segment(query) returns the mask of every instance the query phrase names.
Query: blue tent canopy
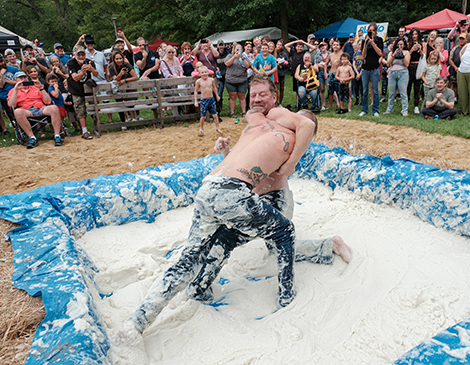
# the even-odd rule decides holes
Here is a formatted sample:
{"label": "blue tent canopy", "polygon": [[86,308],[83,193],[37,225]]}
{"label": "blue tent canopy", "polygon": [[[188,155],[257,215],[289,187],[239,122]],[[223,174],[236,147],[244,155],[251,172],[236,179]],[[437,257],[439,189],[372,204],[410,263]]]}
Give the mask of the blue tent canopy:
{"label": "blue tent canopy", "polygon": [[348,38],[350,33],[356,33],[357,25],[368,24],[367,22],[362,21],[351,18],[348,17],[345,21],[340,21],[333,23],[322,29],[314,33],[317,38],[327,38],[331,37],[338,38]]}

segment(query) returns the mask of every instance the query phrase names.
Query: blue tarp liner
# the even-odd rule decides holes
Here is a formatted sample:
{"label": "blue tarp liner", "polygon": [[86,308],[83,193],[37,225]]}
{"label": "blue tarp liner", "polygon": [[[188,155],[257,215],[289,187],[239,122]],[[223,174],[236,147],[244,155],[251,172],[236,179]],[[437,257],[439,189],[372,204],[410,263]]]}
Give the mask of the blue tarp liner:
{"label": "blue tarp liner", "polygon": [[359,20],[354,19],[349,17],[344,21],[339,21],[331,24],[324,28],[323,28],[316,32],[314,32],[316,38],[328,38],[332,37],[337,38],[348,38],[350,33],[356,34],[356,30],[358,25],[368,24],[369,23]]}
{"label": "blue tarp liner", "polygon": [[[75,243],[75,238],[94,228],[138,221],[153,222],[158,214],[191,203],[203,179],[221,160],[221,156],[208,156],[202,159],[153,167],[131,174],[98,177],[77,182],[69,181],[13,195],[0,196],[0,218],[24,225],[8,233],[15,251],[14,262],[13,285],[33,295],[41,295],[47,314],[37,331],[26,364],[105,364],[109,343],[101,316],[96,308],[90,288],[95,286],[93,275],[96,269],[90,259]],[[421,219],[437,226],[470,236],[469,216],[470,204],[470,175],[464,170],[442,170],[408,160],[393,160],[388,157],[378,158],[368,155],[352,156],[340,148],[329,149],[325,146],[312,144],[295,169],[302,178],[315,179],[333,188],[344,187],[370,201],[381,204],[393,204],[399,208],[412,209]],[[470,345],[466,330],[470,332],[470,322],[464,321],[426,341],[397,360],[397,364],[470,364]]]}

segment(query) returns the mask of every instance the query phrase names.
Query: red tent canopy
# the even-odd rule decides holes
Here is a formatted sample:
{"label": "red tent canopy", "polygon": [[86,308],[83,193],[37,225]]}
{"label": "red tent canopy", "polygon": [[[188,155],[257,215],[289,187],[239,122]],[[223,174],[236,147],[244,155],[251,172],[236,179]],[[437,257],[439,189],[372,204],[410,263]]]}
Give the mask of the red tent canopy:
{"label": "red tent canopy", "polygon": [[161,43],[165,43],[168,45],[174,46],[175,47],[180,48],[180,44],[178,43],[171,42],[167,40],[165,40],[159,37],[158,37],[150,44],[149,45],[149,49],[152,50],[158,50],[158,47],[160,47]]}
{"label": "red tent canopy", "polygon": [[[158,37],[151,43],[149,43],[149,49],[152,50],[157,51],[161,44],[161,43],[165,43],[168,45],[174,46],[175,47],[180,48],[180,44],[178,43],[171,42],[167,40],[165,40],[159,37]],[[140,48],[139,47],[135,47],[134,46],[133,51],[134,54],[140,52]]]}
{"label": "red tent canopy", "polygon": [[467,18],[466,14],[462,14],[448,9],[445,9],[441,11],[418,21],[411,24],[405,26],[408,31],[415,27],[421,30],[428,30],[448,28],[453,28],[456,22]]}

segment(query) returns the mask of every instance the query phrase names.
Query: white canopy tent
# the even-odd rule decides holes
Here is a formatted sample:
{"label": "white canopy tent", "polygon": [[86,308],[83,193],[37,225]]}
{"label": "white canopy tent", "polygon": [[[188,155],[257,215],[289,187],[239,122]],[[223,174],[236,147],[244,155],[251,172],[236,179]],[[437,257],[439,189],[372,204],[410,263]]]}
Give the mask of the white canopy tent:
{"label": "white canopy tent", "polygon": [[[219,33],[215,33],[208,37],[212,44],[216,44],[218,40],[222,40],[226,43],[240,42],[247,40],[251,40],[256,37],[261,37],[267,35],[272,39],[281,39],[281,30],[276,27],[267,27],[269,28],[264,28],[245,30],[225,32]],[[297,37],[291,34],[288,34],[289,39],[298,39]]]}

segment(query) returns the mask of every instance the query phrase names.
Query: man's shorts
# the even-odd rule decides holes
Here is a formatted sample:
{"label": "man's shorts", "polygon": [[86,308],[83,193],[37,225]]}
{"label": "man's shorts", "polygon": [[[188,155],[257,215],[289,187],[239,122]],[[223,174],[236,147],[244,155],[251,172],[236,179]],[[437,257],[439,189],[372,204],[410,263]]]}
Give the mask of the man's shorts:
{"label": "man's shorts", "polygon": [[205,117],[207,113],[208,110],[210,114],[213,115],[217,114],[216,105],[214,97],[210,97],[212,98],[202,99],[201,98],[200,103],[201,115],[203,117]]}
{"label": "man's shorts", "polygon": [[73,101],[73,106],[75,111],[76,117],[76,118],[80,119],[81,118],[86,118],[87,115],[86,110],[85,97],[78,96],[74,95],[72,95]]}
{"label": "man's shorts", "polygon": [[40,109],[36,107],[32,107],[26,110],[30,111],[33,115],[34,116],[43,116],[43,110],[46,108],[44,107]]}
{"label": "man's shorts", "polygon": [[340,101],[347,102],[347,103],[350,102],[349,83],[347,84],[341,84],[340,82],[339,87],[339,97]]}
{"label": "man's shorts", "polygon": [[336,91],[337,94],[339,94],[339,82],[336,78],[336,73],[331,73],[331,71],[328,77],[328,94],[332,94]]}

